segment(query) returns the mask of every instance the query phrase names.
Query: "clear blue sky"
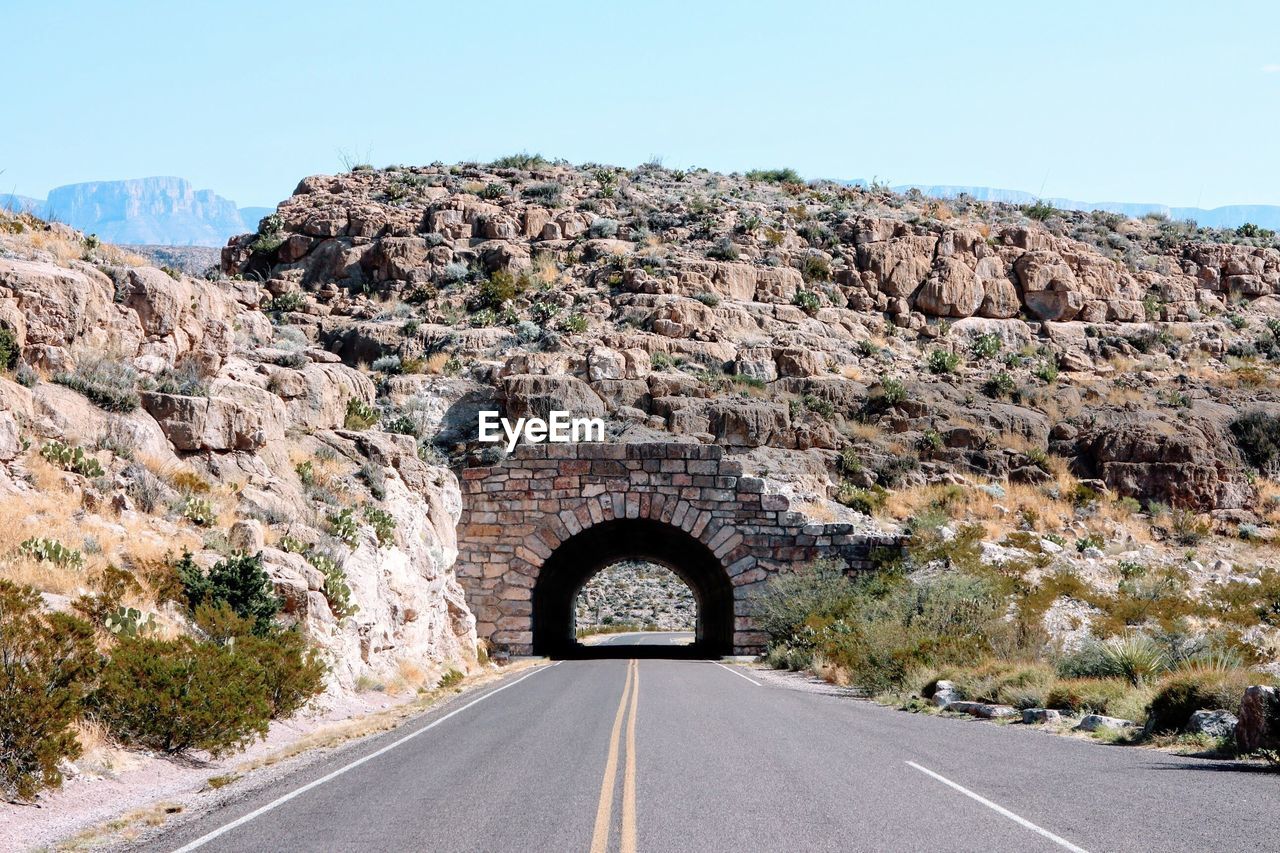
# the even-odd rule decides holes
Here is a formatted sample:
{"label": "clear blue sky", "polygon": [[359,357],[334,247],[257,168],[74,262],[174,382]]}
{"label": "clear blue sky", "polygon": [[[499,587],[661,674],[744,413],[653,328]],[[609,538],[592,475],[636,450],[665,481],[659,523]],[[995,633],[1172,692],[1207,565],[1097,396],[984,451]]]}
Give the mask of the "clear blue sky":
{"label": "clear blue sky", "polygon": [[359,152],[376,165],[489,158],[524,149],[571,160],[634,165],[658,154],[670,166],[698,165],[725,171],[788,165],[808,176],[1009,187],[1049,196],[1211,206],[1232,203],[1280,203],[1280,2],[879,2],[517,2],[375,3],[121,2],[0,0],[7,69],[0,96],[0,191],[41,197],[54,185],[89,180],[176,174],[246,205],[274,205],[306,174],[339,170],[339,151]]}

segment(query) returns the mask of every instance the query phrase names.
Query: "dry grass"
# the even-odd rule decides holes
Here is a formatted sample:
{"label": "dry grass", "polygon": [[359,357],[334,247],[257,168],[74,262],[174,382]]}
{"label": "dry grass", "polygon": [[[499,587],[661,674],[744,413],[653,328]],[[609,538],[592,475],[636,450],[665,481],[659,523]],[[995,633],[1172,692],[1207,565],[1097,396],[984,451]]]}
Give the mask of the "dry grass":
{"label": "dry grass", "polygon": [[444,369],[450,358],[449,354],[442,352],[437,352],[427,357],[424,361],[423,372],[434,375],[443,375]]}
{"label": "dry grass", "polygon": [[884,431],[878,424],[858,422],[853,422],[848,424],[848,431],[850,436],[857,440],[874,443],[879,441],[884,436]]}

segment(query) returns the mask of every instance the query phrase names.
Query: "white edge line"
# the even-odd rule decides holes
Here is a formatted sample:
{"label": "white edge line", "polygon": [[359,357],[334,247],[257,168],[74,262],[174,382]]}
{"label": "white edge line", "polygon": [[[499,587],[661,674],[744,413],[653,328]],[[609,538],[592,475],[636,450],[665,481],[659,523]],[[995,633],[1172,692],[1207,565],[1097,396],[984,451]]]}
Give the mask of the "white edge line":
{"label": "white edge line", "polygon": [[1020,825],[1075,853],[1088,853],[1084,849],[1021,817],[974,792],[912,761],[904,762],[917,770],[954,789]]}
{"label": "white edge line", "polygon": [[747,676],[735,668],[728,666],[717,661],[711,661],[726,670],[748,681],[756,686],[762,686],[761,683]]}
{"label": "white edge line", "polygon": [[379,749],[290,792],[227,824],[177,849],[173,853],[187,853],[200,847],[226,833],[259,817],[310,790],[320,786],[349,771],[391,750],[428,731],[452,717],[540,672],[558,665],[559,661],[549,666],[540,666],[529,673],[481,696],[422,727]]}

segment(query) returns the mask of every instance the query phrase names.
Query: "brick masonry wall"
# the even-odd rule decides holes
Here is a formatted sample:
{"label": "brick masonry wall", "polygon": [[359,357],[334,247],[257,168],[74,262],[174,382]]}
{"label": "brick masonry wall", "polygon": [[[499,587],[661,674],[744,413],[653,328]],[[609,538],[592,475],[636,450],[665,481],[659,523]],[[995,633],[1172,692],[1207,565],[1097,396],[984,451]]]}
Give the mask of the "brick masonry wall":
{"label": "brick masonry wall", "polygon": [[704,544],[715,555],[734,588],[734,654],[760,654],[767,638],[753,623],[752,598],[771,574],[821,556],[839,556],[853,572],[871,570],[873,549],[901,545],[896,538],[859,535],[851,525],[814,523],[790,508],[787,497],[765,493],[762,479],[744,476],[739,462],[724,459],[720,446],[675,442],[631,444],[592,443],[523,445],[499,465],[465,469],[462,474],[463,511],[459,526],[457,574],[475,615],[479,635],[519,655],[532,652],[533,591],[541,566],[562,542],[590,526],[612,519],[649,519],[676,527]]}

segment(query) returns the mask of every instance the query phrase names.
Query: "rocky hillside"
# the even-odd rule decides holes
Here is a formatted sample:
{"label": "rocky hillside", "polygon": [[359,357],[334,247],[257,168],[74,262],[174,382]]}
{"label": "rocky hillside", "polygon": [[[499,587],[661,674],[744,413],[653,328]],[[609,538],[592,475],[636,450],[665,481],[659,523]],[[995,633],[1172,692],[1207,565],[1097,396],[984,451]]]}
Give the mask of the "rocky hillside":
{"label": "rocky hillside", "polygon": [[[0,218],[0,400],[0,516],[4,517],[2,578],[36,586],[49,608],[67,610],[76,596],[111,593],[139,612],[130,619],[163,637],[190,631],[189,615],[175,587],[174,567],[184,550],[204,569],[236,554],[259,555],[282,603],[285,623],[300,623],[330,664],[330,690],[348,690],[365,681],[388,683],[410,670],[427,683],[449,669],[475,664],[477,650],[473,621],[452,572],[460,494],[453,472],[419,455],[411,437],[367,428],[377,389],[370,377],[261,310],[270,300],[255,282],[228,279],[209,281],[149,267],[139,258],[62,227],[22,216]],[[133,579],[117,587],[121,568]]]}
{"label": "rocky hillside", "polygon": [[654,626],[653,630],[672,631],[692,631],[695,627],[696,607],[692,593],[687,585],[667,568],[650,563],[624,562],[607,567],[591,578],[579,593],[576,602],[576,624],[579,631],[612,626]]}
{"label": "rocky hillside", "polygon": [[1080,545],[1062,555],[1100,583],[1116,583],[1115,564],[1136,555],[1181,562],[1188,541],[1215,543],[1192,560],[1195,585],[1247,572],[1271,555],[1269,542],[1276,513],[1269,447],[1240,439],[1242,411],[1268,422],[1278,410],[1271,356],[1280,352],[1280,252],[1272,235],[1254,230],[1219,232],[1166,221],[899,195],[884,189],[801,182],[788,169],[735,175],[645,167],[572,166],[523,155],[489,164],[392,168],[306,178],[257,233],[235,239],[223,252],[223,271],[234,280],[259,282],[277,324],[350,365],[368,366],[377,382],[381,423],[460,463],[496,453],[474,443],[476,409],[497,407],[514,416],[556,408],[609,418],[618,437],[663,436],[721,444],[815,516],[888,526],[932,510],[987,523],[992,539],[1027,529]]}

